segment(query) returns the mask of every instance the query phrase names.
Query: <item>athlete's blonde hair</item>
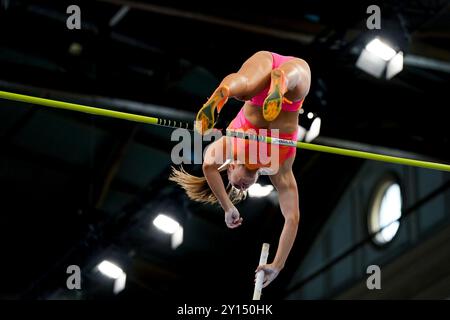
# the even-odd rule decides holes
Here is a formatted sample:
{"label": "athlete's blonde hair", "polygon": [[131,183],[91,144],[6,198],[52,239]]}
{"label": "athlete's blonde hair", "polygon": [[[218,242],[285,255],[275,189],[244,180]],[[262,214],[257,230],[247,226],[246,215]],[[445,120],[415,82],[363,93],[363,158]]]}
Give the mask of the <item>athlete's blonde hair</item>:
{"label": "athlete's blonde hair", "polygon": [[[198,202],[212,204],[218,204],[218,200],[210,188],[205,177],[198,177],[187,173],[181,165],[179,169],[172,167],[172,172],[169,178],[169,180],[173,181],[183,188],[190,199]],[[232,203],[235,204],[246,198],[246,192],[233,187],[228,181],[227,169],[218,170],[224,182],[228,196]]]}

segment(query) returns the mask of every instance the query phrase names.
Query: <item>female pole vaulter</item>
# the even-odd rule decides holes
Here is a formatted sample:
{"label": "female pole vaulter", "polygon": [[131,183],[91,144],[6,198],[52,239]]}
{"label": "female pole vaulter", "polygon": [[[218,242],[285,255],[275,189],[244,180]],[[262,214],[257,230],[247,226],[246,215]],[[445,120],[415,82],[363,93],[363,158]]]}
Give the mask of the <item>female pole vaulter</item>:
{"label": "female pole vaulter", "polygon": [[[205,153],[203,168],[204,177],[197,177],[189,174],[182,168],[174,169],[170,178],[184,189],[190,199],[204,203],[219,204],[224,209],[226,225],[232,229],[241,226],[243,219],[234,204],[245,198],[245,192],[258,178],[261,174],[268,174],[272,183],[278,192],[280,208],[284,218],[284,226],[281,233],[275,258],[271,263],[259,266],[256,271],[264,270],[263,288],[273,281],[284,267],[297,233],[300,216],[297,184],[292,168],[296,153],[296,147],[276,145],[278,152],[268,152],[270,159],[264,163],[252,151],[248,140],[226,137],[222,137],[209,145]],[[275,130],[281,139],[297,140],[299,112],[310,88],[311,76],[308,64],[302,59],[290,56],[285,56],[266,51],[261,51],[248,58],[237,72],[227,75],[197,114],[196,130],[203,133],[213,128],[215,124],[215,118],[230,97],[246,102],[227,128],[230,130],[248,132],[270,136]],[[269,144],[257,141],[258,148],[267,148]],[[276,163],[276,170],[266,170],[274,167],[272,163]],[[224,164],[223,159],[229,159]]]}

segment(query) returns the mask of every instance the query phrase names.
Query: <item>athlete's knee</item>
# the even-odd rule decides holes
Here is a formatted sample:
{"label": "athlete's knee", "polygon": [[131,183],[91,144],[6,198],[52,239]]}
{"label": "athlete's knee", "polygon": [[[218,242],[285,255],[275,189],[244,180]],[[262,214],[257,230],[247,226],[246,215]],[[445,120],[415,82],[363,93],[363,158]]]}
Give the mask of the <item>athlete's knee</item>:
{"label": "athlete's knee", "polygon": [[227,78],[229,78],[237,82],[239,82],[240,85],[245,85],[246,88],[248,85],[249,80],[247,76],[243,74],[239,73],[232,73],[228,75]]}
{"label": "athlete's knee", "polygon": [[254,56],[269,57],[272,58],[272,55],[270,51],[262,50],[256,52],[255,51]]}

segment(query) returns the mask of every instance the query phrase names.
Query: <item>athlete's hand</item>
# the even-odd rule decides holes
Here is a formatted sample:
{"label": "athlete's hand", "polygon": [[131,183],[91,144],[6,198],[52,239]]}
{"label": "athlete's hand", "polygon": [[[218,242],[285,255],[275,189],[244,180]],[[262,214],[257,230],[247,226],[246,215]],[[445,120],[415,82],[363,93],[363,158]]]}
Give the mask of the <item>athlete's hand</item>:
{"label": "athlete's hand", "polygon": [[267,264],[263,265],[259,265],[255,271],[255,282],[256,280],[256,275],[261,269],[264,273],[263,288],[264,288],[270,284],[278,275],[281,270],[281,269],[272,264]]}
{"label": "athlete's hand", "polygon": [[225,211],[225,222],[228,227],[232,229],[233,229],[240,226],[241,225],[243,220],[240,216],[240,214],[238,210],[233,206],[231,208]]}

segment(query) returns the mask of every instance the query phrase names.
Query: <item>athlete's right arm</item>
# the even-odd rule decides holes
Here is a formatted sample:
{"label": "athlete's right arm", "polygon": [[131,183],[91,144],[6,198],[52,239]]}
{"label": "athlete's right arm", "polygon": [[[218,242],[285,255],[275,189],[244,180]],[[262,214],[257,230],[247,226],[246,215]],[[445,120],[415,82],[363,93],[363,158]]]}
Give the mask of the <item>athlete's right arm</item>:
{"label": "athlete's right arm", "polygon": [[228,227],[233,228],[238,227],[242,222],[238,211],[229,198],[221,176],[218,170],[226,160],[226,138],[224,137],[211,144],[206,151],[202,168],[205,177],[211,190],[218,200],[225,213],[225,220]]}
{"label": "athlete's right arm", "polygon": [[220,166],[224,163],[225,159],[225,143],[226,139],[223,137],[209,145],[206,151],[202,167],[204,175],[207,180],[209,186],[214,194],[218,200],[222,208],[226,211],[230,209],[233,205],[228,197],[222,178],[218,170]]}

